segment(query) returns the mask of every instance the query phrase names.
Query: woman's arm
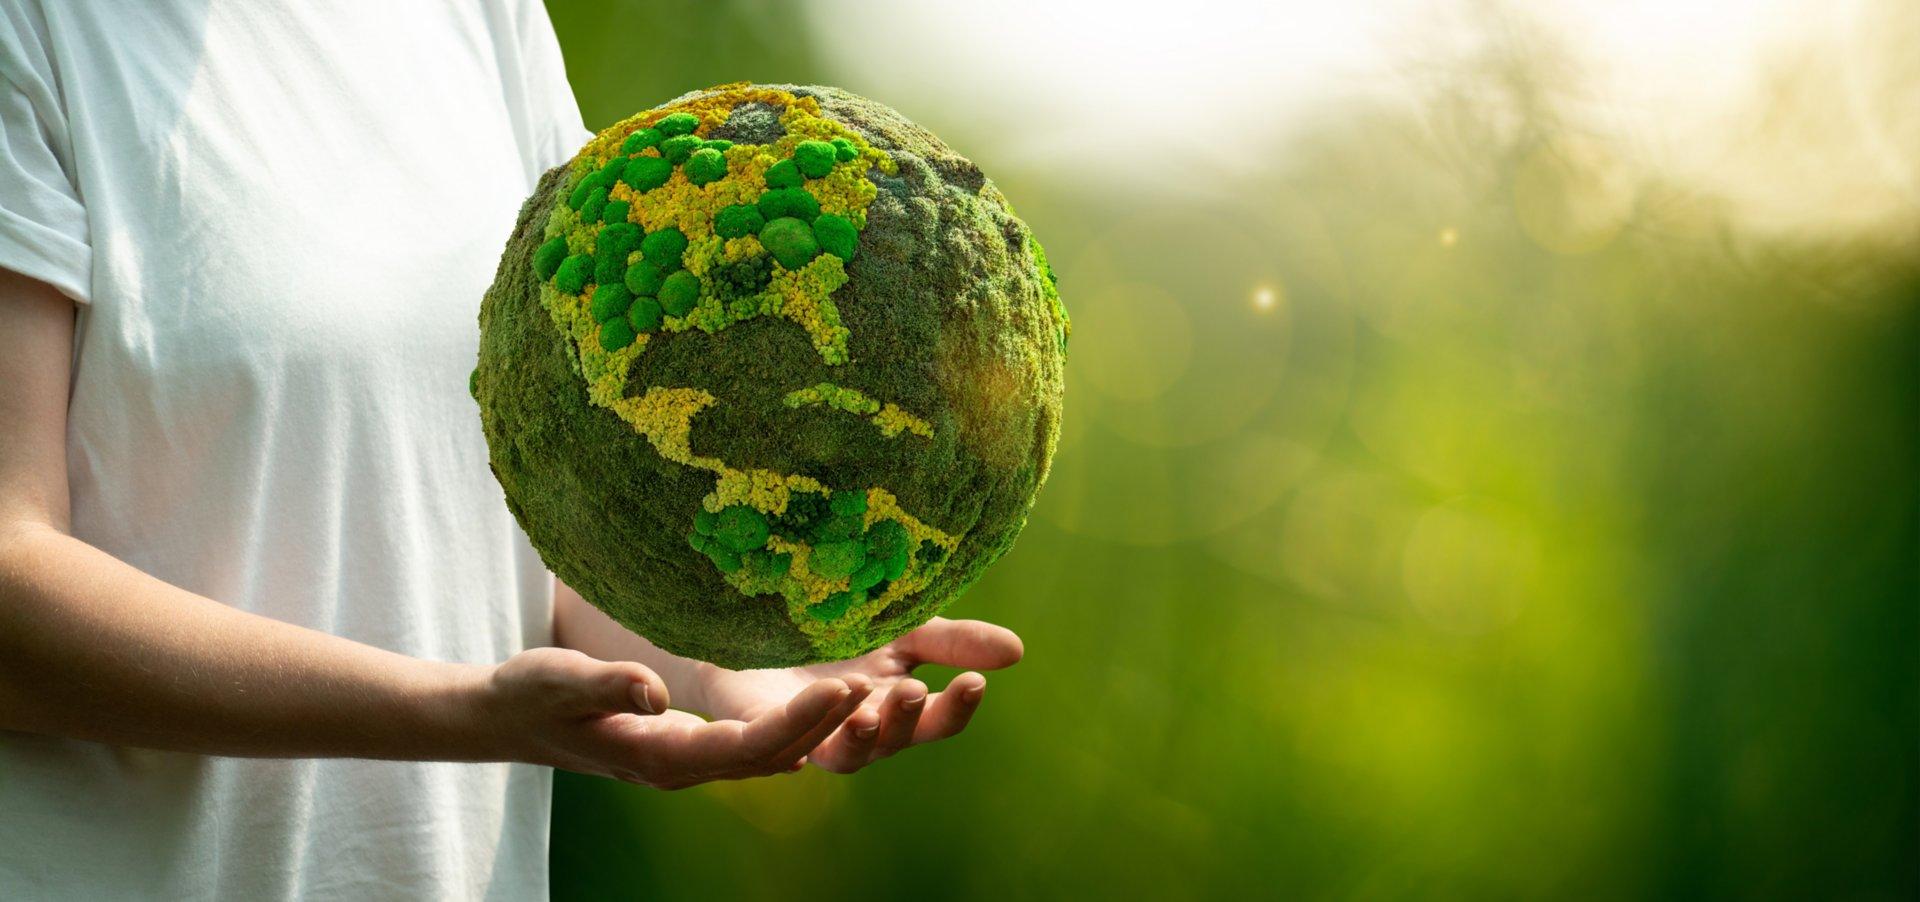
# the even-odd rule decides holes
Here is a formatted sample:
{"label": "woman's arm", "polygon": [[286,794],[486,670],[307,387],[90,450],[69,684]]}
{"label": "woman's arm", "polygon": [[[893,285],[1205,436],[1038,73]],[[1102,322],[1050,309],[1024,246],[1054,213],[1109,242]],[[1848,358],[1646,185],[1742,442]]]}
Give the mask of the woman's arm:
{"label": "woman's arm", "polygon": [[482,667],[424,662],[234,609],[154,579],[69,535],[65,440],[73,323],[73,304],[43,284],[0,271],[0,423],[0,554],[0,727],[130,745],[234,755],[361,755],[386,758],[493,757],[504,753],[470,716],[488,678]]}
{"label": "woman's arm", "polygon": [[604,662],[557,649],[535,649],[496,667],[424,661],[248,613],[164,583],[69,535],[65,444],[74,315],[71,303],[45,284],[0,269],[0,560],[0,728],[118,744],[236,756],[340,756],[471,761],[518,760],[563,766],[666,787],[787,769],[857,706],[867,687],[858,681],[822,680],[766,719],[707,724],[685,715],[667,716],[667,687],[651,670],[630,662]]}

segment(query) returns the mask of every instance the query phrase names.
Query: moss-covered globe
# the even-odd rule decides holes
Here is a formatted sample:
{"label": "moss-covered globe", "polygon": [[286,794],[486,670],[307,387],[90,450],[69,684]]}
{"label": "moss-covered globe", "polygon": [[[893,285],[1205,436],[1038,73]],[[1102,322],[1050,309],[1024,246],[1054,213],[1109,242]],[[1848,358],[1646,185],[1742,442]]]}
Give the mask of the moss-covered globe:
{"label": "moss-covered globe", "polygon": [[691,93],[612,125],[543,179],[524,207],[481,311],[481,354],[472,382],[496,474],[511,508],[549,567],[593,604],[667,651],[738,669],[850,658],[898,637],[942,610],[1013,544],[1048,468],[1058,433],[1069,322],[1040,244],[978,167],[890,108],[833,88],[740,84]]}

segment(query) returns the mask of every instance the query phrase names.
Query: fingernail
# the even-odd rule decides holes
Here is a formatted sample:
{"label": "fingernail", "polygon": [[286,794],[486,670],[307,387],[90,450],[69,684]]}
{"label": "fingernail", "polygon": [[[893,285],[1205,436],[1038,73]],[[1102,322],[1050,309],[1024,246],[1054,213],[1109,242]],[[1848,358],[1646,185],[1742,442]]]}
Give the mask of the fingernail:
{"label": "fingernail", "polygon": [[984,692],[984,686],[977,686],[967,690],[963,693],[963,697],[966,702],[970,704],[975,704],[979,702]]}
{"label": "fingernail", "polygon": [[904,699],[900,703],[902,708],[910,710],[919,708],[926,700],[926,696],[920,696],[916,697]]}
{"label": "fingernail", "polygon": [[878,724],[858,728],[855,732],[857,736],[862,739],[871,739],[877,734]]}
{"label": "fingernail", "polygon": [[660,712],[653,701],[650,684],[644,681],[634,683],[638,703],[641,709],[648,714],[656,714]]}

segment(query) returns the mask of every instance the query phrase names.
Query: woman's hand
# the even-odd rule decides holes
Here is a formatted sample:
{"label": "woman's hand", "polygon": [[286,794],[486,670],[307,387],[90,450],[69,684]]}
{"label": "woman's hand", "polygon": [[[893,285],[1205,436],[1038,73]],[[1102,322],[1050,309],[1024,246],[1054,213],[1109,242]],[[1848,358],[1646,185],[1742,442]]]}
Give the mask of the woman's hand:
{"label": "woman's hand", "polygon": [[944,739],[963,731],[980,704],[985,690],[985,676],[971,670],[954,678],[943,691],[930,693],[927,685],[910,674],[921,663],[980,669],[1000,669],[1016,663],[1024,655],[1021,640],[1011,630],[981,621],[936,618],[907,635],[862,657],[845,661],[785,669],[734,671],[702,664],[694,674],[699,706],[719,717],[756,720],[798,702],[822,683],[859,681],[873,686],[873,704],[863,704],[856,698],[836,729],[808,733],[813,745],[800,741],[807,761],[831,772],[850,773],[912,745]]}
{"label": "woman's hand", "polygon": [[514,759],[619,779],[661,789],[678,789],[714,780],[750,778],[799,769],[804,756],[837,730],[862,705],[874,683],[853,671],[842,677],[796,678],[779,700],[732,719],[705,721],[689,713],[670,710],[666,684],[650,669],[635,662],[604,662],[570,649],[540,648],[520,653],[492,670],[477,695],[476,722]]}

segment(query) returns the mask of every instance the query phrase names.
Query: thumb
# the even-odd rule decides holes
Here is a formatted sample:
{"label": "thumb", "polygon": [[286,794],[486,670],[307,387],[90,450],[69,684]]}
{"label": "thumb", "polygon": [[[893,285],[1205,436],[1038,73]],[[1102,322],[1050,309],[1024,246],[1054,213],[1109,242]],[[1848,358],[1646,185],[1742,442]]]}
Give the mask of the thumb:
{"label": "thumb", "polygon": [[650,668],[635,662],[597,662],[587,681],[588,696],[596,713],[629,713],[647,715],[659,714],[669,709],[669,696],[664,681]]}

